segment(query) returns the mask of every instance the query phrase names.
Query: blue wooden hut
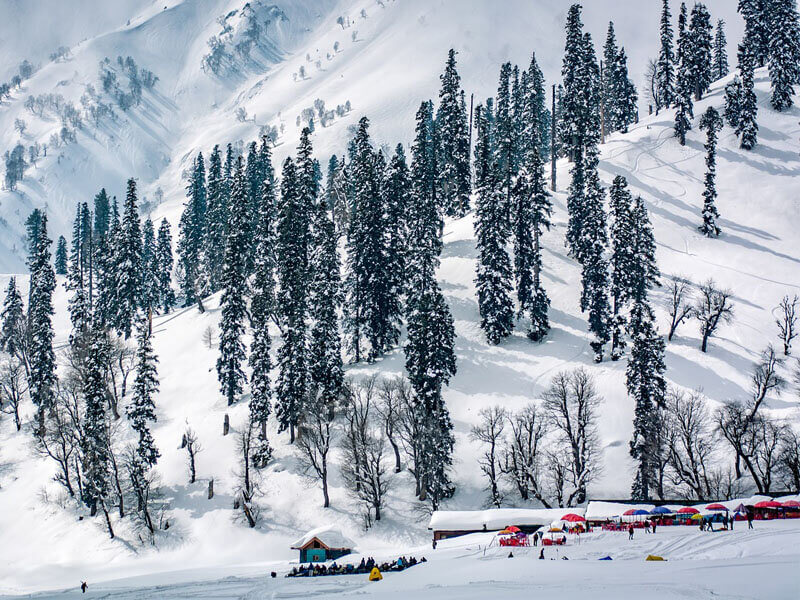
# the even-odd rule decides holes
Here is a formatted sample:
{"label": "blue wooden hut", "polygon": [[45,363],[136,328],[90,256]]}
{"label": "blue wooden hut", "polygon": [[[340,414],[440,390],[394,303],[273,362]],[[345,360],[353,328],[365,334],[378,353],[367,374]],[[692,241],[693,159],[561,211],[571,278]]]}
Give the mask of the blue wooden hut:
{"label": "blue wooden hut", "polygon": [[294,543],[291,548],[299,551],[299,559],[300,563],[323,562],[337,559],[342,556],[352,553],[354,543],[346,537],[337,529],[330,527],[322,527],[310,531]]}

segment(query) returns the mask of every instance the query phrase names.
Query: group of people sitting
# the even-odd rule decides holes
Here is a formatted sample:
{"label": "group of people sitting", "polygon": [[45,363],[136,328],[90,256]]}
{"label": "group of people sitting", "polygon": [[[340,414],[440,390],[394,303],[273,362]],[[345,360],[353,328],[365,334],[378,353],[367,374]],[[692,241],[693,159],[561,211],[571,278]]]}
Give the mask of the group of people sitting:
{"label": "group of people sitting", "polygon": [[293,567],[291,571],[285,576],[290,577],[306,577],[353,574],[369,574],[376,566],[381,572],[394,571],[402,571],[417,564],[427,562],[425,556],[418,560],[414,556],[408,557],[402,556],[391,562],[385,562],[378,564],[371,556],[365,560],[363,557],[358,565],[349,564],[344,564],[340,565],[335,562],[329,565],[318,563],[310,563],[306,565],[301,564],[299,567]]}

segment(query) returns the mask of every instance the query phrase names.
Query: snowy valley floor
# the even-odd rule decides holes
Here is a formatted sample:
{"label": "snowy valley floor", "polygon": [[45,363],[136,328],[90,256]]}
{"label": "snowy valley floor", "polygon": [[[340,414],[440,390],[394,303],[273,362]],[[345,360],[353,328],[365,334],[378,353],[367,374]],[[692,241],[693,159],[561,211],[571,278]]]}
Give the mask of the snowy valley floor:
{"label": "snowy valley floor", "polygon": [[[663,527],[653,536],[638,529],[632,542],[624,532],[599,532],[583,535],[579,542],[571,535],[567,547],[545,549],[546,561],[537,560],[539,548],[513,548],[514,558],[508,559],[509,548],[498,548],[493,534],[477,534],[441,542],[436,552],[427,547],[398,547],[395,553],[374,553],[378,562],[402,555],[426,556],[428,562],[399,573],[386,573],[382,582],[368,583],[366,574],[296,579],[283,577],[293,563],[254,564],[236,568],[170,572],[90,583],[85,596],[79,591],[80,576],[76,573],[76,588],[25,596],[39,598],[181,599],[185,598],[252,599],[359,597],[364,599],[469,600],[504,598],[615,599],[735,599],[796,600],[800,594],[800,521],[789,521],[757,522],[752,532],[739,522],[733,532],[703,533],[693,526]],[[663,556],[667,562],[644,562],[648,553]],[[268,577],[271,570],[279,572],[276,580]],[[613,561],[597,560],[609,554]],[[361,556],[350,556],[357,563]]]}

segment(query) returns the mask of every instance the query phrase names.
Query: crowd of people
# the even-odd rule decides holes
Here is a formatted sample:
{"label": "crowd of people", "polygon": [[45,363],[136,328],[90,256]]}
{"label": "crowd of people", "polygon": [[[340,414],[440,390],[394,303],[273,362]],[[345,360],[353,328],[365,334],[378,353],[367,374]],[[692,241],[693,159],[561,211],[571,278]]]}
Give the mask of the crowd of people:
{"label": "crowd of people", "polygon": [[378,564],[372,557],[362,558],[358,565],[349,564],[338,564],[334,561],[331,565],[316,563],[302,564],[298,567],[293,567],[286,577],[307,577],[354,574],[369,574],[376,566],[381,572],[402,571],[415,565],[428,562],[424,556],[418,561],[415,556],[408,557],[402,556],[391,562],[385,562]]}

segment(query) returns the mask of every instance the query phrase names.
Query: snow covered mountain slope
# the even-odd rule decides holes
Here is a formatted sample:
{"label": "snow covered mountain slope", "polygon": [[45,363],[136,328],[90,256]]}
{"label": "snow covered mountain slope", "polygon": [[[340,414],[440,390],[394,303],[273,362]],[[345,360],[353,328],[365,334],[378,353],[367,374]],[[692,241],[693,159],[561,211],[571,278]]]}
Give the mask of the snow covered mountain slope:
{"label": "snow covered mountain slope", "polygon": [[[196,152],[221,142],[253,139],[261,125],[285,122],[275,159],[295,152],[297,114],[319,97],[334,106],[350,99],[354,111],[314,134],[315,155],[322,161],[343,150],[349,127],[362,113],[371,117],[377,143],[408,142],[413,134],[413,114],[420,100],[435,96],[446,49],[457,46],[464,86],[479,98],[492,94],[500,62],[509,59],[526,64],[533,49],[540,55],[550,82],[559,68],[565,2],[509,2],[498,12],[492,2],[399,0],[381,6],[366,0],[315,3],[279,2],[291,24],[276,34],[281,52],[270,68],[212,79],[201,69],[207,39],[220,31],[216,18],[234,9],[235,1],[142,4],[91,26],[102,31],[74,47],[69,60],[44,66],[0,110],[0,141],[6,148],[16,140],[13,118],[26,118],[32,139],[45,139],[60,126],[54,116],[34,120],[21,104],[25,96],[59,91],[77,102],[89,81],[97,83],[97,65],[105,56],[130,55],[162,79],[140,105],[110,124],[78,133],[78,142],[58,149],[31,170],[17,192],[1,192],[0,268],[21,270],[20,226],[31,207],[45,204],[56,222],[51,234],[66,233],[77,201],[88,201],[101,185],[119,195],[128,176],[137,176],[150,200],[161,187],[165,201],[151,210],[177,224],[183,198],[182,172]],[[71,585],[79,578],[103,579],[191,567],[200,569],[287,560],[298,531],[333,522],[366,547],[388,550],[424,541],[426,523],[412,499],[413,484],[405,473],[394,478],[384,519],[366,535],[337,470],[331,480],[332,509],[322,510],[320,490],[305,480],[284,436],[270,430],[277,457],[263,477],[264,524],[254,531],[231,522],[236,450],[234,435],[222,437],[223,417],[229,413],[234,432],[246,418],[245,402],[229,409],[217,391],[216,350],[203,344],[205,330],[218,327],[217,298],[204,315],[191,308],[155,319],[155,343],[161,379],[154,436],[162,454],[158,468],[171,509],[169,530],[159,541],[159,551],[141,545],[131,527],[118,524],[118,539],[110,542],[101,524],[59,504],[59,491],[51,481],[52,463],[34,454],[29,434],[15,434],[10,419],[0,420],[0,591],[21,591]],[[643,120],[628,133],[611,135],[602,150],[601,173],[605,185],[620,173],[646,201],[654,227],[659,265],[665,276],[684,275],[698,283],[710,277],[734,292],[735,324],[721,329],[706,355],[700,352],[696,322],[685,325],[667,348],[667,376],[673,386],[700,388],[715,402],[746,398],[751,365],[768,342],[776,342],[772,310],[784,294],[800,293],[800,155],[800,109],[779,114],[769,109],[767,73],[758,72],[759,144],[752,152],[741,151],[729,127],[722,131],[718,160],[718,184],[722,237],[709,241],[698,234],[704,162],[701,133],[694,129],[682,148],[672,136],[672,110]],[[593,497],[628,495],[633,471],[628,452],[633,407],[625,392],[625,361],[592,365],[584,317],[579,310],[580,270],[565,252],[567,163],[559,164],[553,230],[544,236],[544,284],[552,300],[550,336],[538,346],[518,334],[496,347],[487,345],[479,326],[474,283],[476,254],[471,216],[447,224],[439,278],[456,321],[458,370],[445,396],[456,425],[456,494],[449,506],[474,509],[486,500],[476,462],[478,450],[467,434],[481,408],[495,403],[514,409],[538,398],[554,373],[582,365],[591,370],[602,398],[603,474],[590,490]],[[606,19],[612,17],[640,75],[645,57],[655,54],[658,1],[641,17],[631,11],[640,4],[600,0],[585,7],[586,21],[596,40],[603,40]],[[185,452],[178,449],[187,422],[195,429],[204,448],[198,458],[198,483],[187,485]],[[398,349],[375,365],[351,367],[348,374],[403,372],[403,353]],[[795,422],[800,414],[794,392],[768,400],[768,409]],[[730,21],[729,40],[738,40],[741,27],[731,2],[708,2],[713,15]],[[59,286],[56,299],[58,344],[64,344],[68,331],[65,291]],[[722,103],[723,80],[695,108],[695,114]],[[238,122],[234,111],[242,106],[255,121]],[[358,23],[344,29],[335,21],[343,13]],[[206,485],[213,477],[217,495],[206,500]],[[306,79],[293,80],[302,64],[309,72]],[[328,62],[326,55],[338,40],[341,48]],[[19,7],[34,19],[34,2]],[[661,307],[657,313],[663,333],[667,317]],[[663,303],[663,291],[655,290],[656,303]],[[323,69],[314,66],[318,50]]]}
{"label": "snow covered mountain slope", "polygon": [[[184,196],[181,176],[195,154],[218,143],[254,140],[263,125],[284,126],[276,161],[292,150],[299,134],[295,118],[319,98],[331,108],[350,100],[354,110],[317,133],[314,143],[321,158],[343,150],[349,134],[346,128],[364,114],[373,121],[373,137],[380,143],[410,142],[413,132],[413,116],[421,100],[435,97],[447,50],[456,47],[465,90],[478,101],[495,92],[499,65],[507,59],[526,66],[535,50],[548,82],[553,82],[560,72],[565,15],[571,0],[510,0],[499,5],[485,0],[365,0],[169,0],[68,3],[45,0],[26,2],[6,1],[1,10],[11,18],[0,20],[0,51],[4,57],[0,81],[8,81],[25,58],[40,69],[0,104],[0,151],[11,150],[16,143],[48,145],[47,156],[39,159],[15,192],[0,190],[0,272],[16,272],[24,270],[23,221],[34,207],[47,207],[54,235],[67,234],[77,203],[90,200],[101,187],[121,196],[126,178],[135,176],[151,210],[165,198],[166,204],[155,213],[175,217]],[[618,40],[626,47],[635,81],[641,85],[647,60],[657,55],[659,2],[651,0],[647,11],[636,1],[595,0],[585,6],[584,19],[599,49],[604,41],[608,20],[615,21]],[[221,37],[224,24],[235,29],[247,4],[254,8],[265,25],[261,45],[237,70],[225,70],[217,75],[202,67],[212,36]],[[57,108],[34,114],[23,106],[26,98],[58,93],[78,108],[89,84],[96,88],[88,106],[109,105],[117,115],[85,120],[74,141],[54,148],[49,138],[62,130]],[[98,63],[108,56],[125,90],[124,72],[116,67],[116,56],[131,56],[139,68],[150,69],[159,79],[152,91],[145,90],[140,104],[124,112],[100,84]],[[733,3],[726,0],[707,1],[713,17],[726,19],[731,56],[743,28]],[[52,63],[47,56],[63,45],[70,53]],[[16,118],[27,124],[23,134],[13,128]],[[239,107],[248,111],[245,122],[236,118]],[[295,78],[302,65],[306,76]]]}

